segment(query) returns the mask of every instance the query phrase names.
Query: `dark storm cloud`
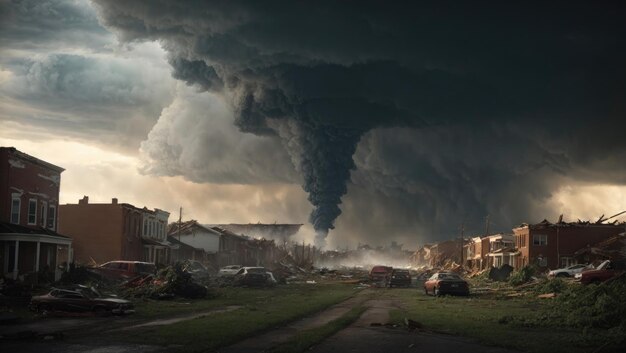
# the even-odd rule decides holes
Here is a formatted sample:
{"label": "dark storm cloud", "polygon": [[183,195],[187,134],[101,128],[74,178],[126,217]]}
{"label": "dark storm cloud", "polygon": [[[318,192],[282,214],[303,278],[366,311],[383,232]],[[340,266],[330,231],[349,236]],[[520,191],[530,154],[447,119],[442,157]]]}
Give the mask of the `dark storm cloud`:
{"label": "dark storm cloud", "polygon": [[[506,214],[521,213],[525,215],[555,187],[551,181],[561,175],[592,179],[599,176],[607,183],[624,183],[624,173],[616,172],[614,163],[624,156],[625,142],[617,131],[623,131],[626,87],[624,4],[616,3],[553,2],[539,7],[523,3],[498,3],[483,7],[475,3],[425,3],[401,2],[389,5],[376,1],[259,2],[255,1],[206,2],[160,1],[137,2],[97,0],[101,21],[125,40],[160,40],[171,56],[175,76],[206,90],[222,91],[230,98],[235,114],[235,123],[244,131],[280,135],[304,181],[304,188],[315,208],[310,219],[322,236],[333,227],[351,170],[356,167],[355,182],[366,179],[385,195],[394,190],[390,171],[398,170],[398,183],[414,189],[412,202],[402,204],[415,209],[418,221],[435,218],[433,229],[446,228],[447,215],[465,210],[473,216],[490,211],[511,197],[523,195]],[[383,154],[397,143],[393,138],[381,140],[373,155],[379,154],[379,170],[368,170],[369,164],[352,157],[368,130],[395,126],[418,129],[413,141],[391,155]],[[415,147],[425,151],[418,159],[410,153]],[[494,148],[503,151],[488,159]],[[386,177],[376,181],[376,172]]]}

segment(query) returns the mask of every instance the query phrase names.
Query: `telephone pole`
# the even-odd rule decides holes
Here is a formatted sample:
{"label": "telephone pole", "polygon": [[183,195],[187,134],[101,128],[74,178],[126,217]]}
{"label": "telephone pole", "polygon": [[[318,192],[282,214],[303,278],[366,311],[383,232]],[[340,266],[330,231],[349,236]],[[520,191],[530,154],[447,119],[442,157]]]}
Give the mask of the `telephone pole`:
{"label": "telephone pole", "polygon": [[181,206],[179,212],[178,229],[178,240],[180,243],[181,233],[182,215],[182,208]]}

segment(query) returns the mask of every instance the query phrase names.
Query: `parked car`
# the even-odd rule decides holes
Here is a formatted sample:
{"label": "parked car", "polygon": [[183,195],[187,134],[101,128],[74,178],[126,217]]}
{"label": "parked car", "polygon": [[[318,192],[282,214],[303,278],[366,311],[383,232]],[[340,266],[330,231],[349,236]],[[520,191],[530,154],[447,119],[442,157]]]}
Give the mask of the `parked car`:
{"label": "parked car", "polygon": [[388,266],[374,266],[371,270],[369,274],[369,278],[372,283],[377,286],[382,287],[386,287],[389,285],[393,268]]}
{"label": "parked car", "polygon": [[410,270],[402,269],[393,269],[391,275],[390,281],[389,283],[389,287],[409,287],[411,284],[411,275],[409,271]]}
{"label": "parked car", "polygon": [[598,284],[604,282],[621,274],[624,273],[624,268],[623,264],[611,262],[610,260],[606,260],[597,267],[597,268],[584,271],[579,274],[580,276],[577,275],[577,279],[579,279],[582,284]]}
{"label": "parked car", "polygon": [[232,282],[236,285],[247,286],[264,286],[269,284],[273,284],[270,275],[268,275],[268,271],[263,267],[242,267],[235,275]]}
{"label": "parked car", "polygon": [[427,295],[430,294],[437,296],[447,294],[469,295],[469,284],[456,273],[444,272],[436,272],[424,284],[424,290]]}
{"label": "parked car", "polygon": [[32,297],[30,306],[32,310],[42,313],[54,311],[73,312],[92,312],[98,315],[103,315],[111,313],[116,314],[125,314],[134,313],[134,305],[130,301],[123,299],[98,296],[98,293],[91,290],[75,290],[52,288],[48,294]]}
{"label": "parked car", "polygon": [[555,277],[574,277],[577,273],[581,273],[582,272],[586,269],[590,268],[590,265],[586,264],[575,264],[577,265],[572,265],[564,268],[558,269],[553,270],[549,271],[548,276]]}
{"label": "parked car", "polygon": [[196,260],[186,260],[184,266],[184,270],[190,274],[196,280],[204,280],[209,278],[209,272],[206,266],[200,262]]}
{"label": "parked car", "polygon": [[156,274],[156,267],[154,263],[134,261],[110,261],[92,269],[92,271],[108,279],[121,280],[126,280],[145,275],[152,275]]}
{"label": "parked car", "polygon": [[220,277],[231,277],[236,275],[242,267],[241,265],[230,265],[228,266],[222,267],[218,272],[217,276]]}

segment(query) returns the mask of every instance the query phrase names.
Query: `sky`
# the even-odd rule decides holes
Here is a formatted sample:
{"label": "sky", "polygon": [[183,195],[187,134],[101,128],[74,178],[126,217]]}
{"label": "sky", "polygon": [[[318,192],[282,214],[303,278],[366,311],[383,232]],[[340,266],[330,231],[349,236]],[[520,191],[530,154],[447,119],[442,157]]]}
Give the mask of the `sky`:
{"label": "sky", "polygon": [[14,148],[63,167],[60,203],[75,203],[86,194],[92,202],[109,202],[112,197],[134,205],[167,210],[175,221],[182,206],[184,219],[196,219],[203,223],[305,223],[299,238],[329,247],[352,247],[361,242],[384,246],[395,240],[411,249],[425,243],[458,236],[462,223],[467,235],[483,234],[488,214],[491,231],[506,231],[523,222],[555,221],[561,213],[566,220],[596,219],[626,210],[626,66],[625,5],[555,2],[543,7],[515,2],[486,6],[449,2],[399,3],[392,7],[376,1],[259,2],[63,0],[0,1],[0,145]]}

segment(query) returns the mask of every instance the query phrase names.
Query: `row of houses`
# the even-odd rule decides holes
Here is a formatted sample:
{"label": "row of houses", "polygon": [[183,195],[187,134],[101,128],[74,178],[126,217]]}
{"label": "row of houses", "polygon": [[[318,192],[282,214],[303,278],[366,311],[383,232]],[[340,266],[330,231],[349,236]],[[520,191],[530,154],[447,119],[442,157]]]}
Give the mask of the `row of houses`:
{"label": "row of houses", "polygon": [[119,202],[117,198],[112,198],[110,203],[92,203],[86,195],[75,204],[59,204],[62,168],[24,153],[12,147],[0,147],[0,272],[3,277],[36,282],[40,276],[57,279],[71,263],[84,264],[99,264],[114,260],[143,261],[166,265],[182,260],[196,260],[216,268],[229,264],[250,265],[263,265],[276,261],[280,252],[274,239],[265,239],[273,236],[283,240],[296,233],[303,224],[242,224],[208,225],[194,221],[169,223],[170,213],[158,208],[137,207],[131,204]]}
{"label": "row of houses", "polygon": [[462,238],[448,240],[433,244],[427,244],[418,249],[411,257],[411,264],[416,267],[426,266],[437,267],[453,262],[469,269],[480,270],[491,267],[500,267],[506,264],[516,269],[529,265],[552,269],[564,267],[579,263],[589,263],[599,260],[624,258],[626,246],[626,223],[608,222],[602,216],[597,222],[581,221],[564,223],[562,215],[555,224],[545,220],[535,224],[523,224],[512,229],[512,233],[504,233],[472,237],[468,239]]}

